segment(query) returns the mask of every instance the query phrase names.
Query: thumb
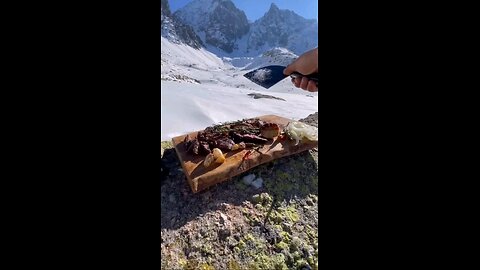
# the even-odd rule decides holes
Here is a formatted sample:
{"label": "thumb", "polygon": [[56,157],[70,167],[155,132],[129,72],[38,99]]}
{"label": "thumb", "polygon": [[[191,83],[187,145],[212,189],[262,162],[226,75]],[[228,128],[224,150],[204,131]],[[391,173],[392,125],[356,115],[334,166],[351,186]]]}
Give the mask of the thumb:
{"label": "thumb", "polygon": [[294,63],[293,63],[289,65],[284,69],[284,72],[283,70],[284,75],[289,75],[295,71],[295,67]]}

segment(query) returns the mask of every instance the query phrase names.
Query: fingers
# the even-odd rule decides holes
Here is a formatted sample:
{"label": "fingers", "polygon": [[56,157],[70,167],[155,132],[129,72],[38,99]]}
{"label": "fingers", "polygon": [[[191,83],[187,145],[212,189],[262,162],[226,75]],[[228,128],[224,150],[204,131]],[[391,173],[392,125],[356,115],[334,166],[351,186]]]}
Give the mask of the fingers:
{"label": "fingers", "polygon": [[314,92],[318,91],[318,88],[315,81],[311,80],[307,80],[309,79],[306,77],[300,77],[302,78],[297,77],[296,78],[292,78],[291,80],[295,87],[300,88],[304,90],[306,90],[310,92]]}
{"label": "fingers", "polygon": [[295,87],[300,88],[301,78],[295,77],[297,78],[292,78],[292,83],[293,83]]}
{"label": "fingers", "polygon": [[314,92],[318,91],[318,88],[315,82],[316,81],[310,80],[308,83],[306,91],[307,89],[310,92]]}
{"label": "fingers", "polygon": [[302,77],[300,84],[300,88],[304,90],[307,90],[307,86],[309,81],[307,77]]}

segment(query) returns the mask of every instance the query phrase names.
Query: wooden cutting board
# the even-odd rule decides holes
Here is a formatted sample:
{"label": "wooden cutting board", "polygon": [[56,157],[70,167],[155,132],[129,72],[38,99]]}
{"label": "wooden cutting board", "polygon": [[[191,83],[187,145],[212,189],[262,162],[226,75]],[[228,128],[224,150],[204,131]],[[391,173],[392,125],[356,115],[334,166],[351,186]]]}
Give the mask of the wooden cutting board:
{"label": "wooden cutting board", "polygon": [[[204,167],[203,162],[206,156],[200,155],[194,155],[187,152],[183,141],[187,134],[185,134],[172,139],[173,144],[187,179],[193,192],[196,193],[205,189],[215,184],[222,182],[262,164],[276,159],[294,154],[314,148],[318,146],[318,142],[301,141],[296,147],[294,141],[288,139],[280,140],[277,138],[270,140],[260,150],[261,154],[253,150],[249,157],[242,164],[242,160],[248,149],[227,152],[226,158],[225,162],[219,165],[212,165],[208,168]],[[281,130],[292,120],[274,115],[264,115],[266,116],[255,117],[264,121],[278,124]],[[194,139],[199,131],[188,134]]]}

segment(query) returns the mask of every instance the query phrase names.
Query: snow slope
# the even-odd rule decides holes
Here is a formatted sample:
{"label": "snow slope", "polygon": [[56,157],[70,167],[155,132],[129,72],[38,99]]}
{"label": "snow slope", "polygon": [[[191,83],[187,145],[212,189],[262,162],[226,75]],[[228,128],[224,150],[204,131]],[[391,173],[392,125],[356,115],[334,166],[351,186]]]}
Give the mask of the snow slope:
{"label": "snow slope", "polygon": [[[309,97],[304,95],[285,93],[273,93],[266,91],[253,91],[246,89],[240,89],[212,84],[207,85],[191,84],[183,82],[178,82],[162,81],[161,100],[161,137],[162,141],[171,139],[173,137],[197,130],[201,130],[213,124],[269,114],[274,114],[296,120],[303,118],[317,111],[318,103],[318,97]],[[285,99],[286,101],[271,99],[254,99],[246,94],[253,93],[251,92],[261,93],[278,97]]]}
{"label": "snow slope", "polygon": [[[284,80],[267,90],[242,77],[247,71],[223,62],[220,58],[204,49],[198,50],[188,46],[179,44],[174,44],[162,38],[161,57],[161,141],[169,140],[173,137],[197,130],[201,130],[209,126],[220,122],[231,121],[268,114],[274,114],[296,120],[303,118],[317,111],[318,103],[318,94],[304,91],[294,87],[288,78]],[[286,101],[274,99],[255,99],[249,96],[250,93],[260,93],[285,99]],[[263,60],[268,62],[268,57]]]}
{"label": "snow slope", "polygon": [[184,44],[176,44],[169,41],[165,38],[161,36],[161,74],[170,73],[176,70],[176,66],[186,66],[204,70],[215,70],[221,68],[226,66],[223,61],[215,55],[204,48],[196,49]]}

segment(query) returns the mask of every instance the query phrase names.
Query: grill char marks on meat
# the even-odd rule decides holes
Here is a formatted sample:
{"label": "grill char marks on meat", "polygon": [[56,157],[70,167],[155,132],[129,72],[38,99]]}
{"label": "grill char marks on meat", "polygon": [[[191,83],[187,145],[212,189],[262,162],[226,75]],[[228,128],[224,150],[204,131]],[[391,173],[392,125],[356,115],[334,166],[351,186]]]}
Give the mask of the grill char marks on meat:
{"label": "grill char marks on meat", "polygon": [[200,154],[205,155],[207,155],[211,153],[210,147],[208,143],[204,141],[201,141],[200,143],[199,150]]}
{"label": "grill char marks on meat", "polygon": [[244,142],[259,143],[266,143],[268,140],[264,138],[260,137],[256,135],[250,134],[244,134],[243,136],[243,140]]}
{"label": "grill char marks on meat", "polygon": [[194,153],[192,154],[198,155],[199,153],[199,148],[200,144],[198,140],[199,139],[194,139],[190,141],[190,144],[188,148],[187,152]]}
{"label": "grill char marks on meat", "polygon": [[231,151],[233,146],[235,143],[234,141],[227,137],[223,137],[225,138],[218,139],[215,141],[215,145],[217,149],[218,148],[224,151]]}
{"label": "grill char marks on meat", "polygon": [[243,141],[243,136],[240,134],[234,131],[231,131],[230,133],[230,137],[234,139],[232,140],[236,143],[239,143]]}
{"label": "grill char marks on meat", "polygon": [[204,131],[198,133],[195,139],[193,139],[188,136],[184,140],[186,149],[191,153],[196,155],[200,154],[205,156],[212,152],[215,147],[225,152],[232,151],[234,144],[246,143],[249,144],[263,144],[269,141],[260,135],[262,134],[261,130],[268,124],[258,119],[247,119],[234,122],[207,127]]}
{"label": "grill char marks on meat", "polygon": [[239,134],[235,132],[232,132],[231,135],[233,138],[235,143],[245,142],[248,143],[266,143],[268,140],[262,137],[258,136],[254,134]]}

